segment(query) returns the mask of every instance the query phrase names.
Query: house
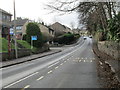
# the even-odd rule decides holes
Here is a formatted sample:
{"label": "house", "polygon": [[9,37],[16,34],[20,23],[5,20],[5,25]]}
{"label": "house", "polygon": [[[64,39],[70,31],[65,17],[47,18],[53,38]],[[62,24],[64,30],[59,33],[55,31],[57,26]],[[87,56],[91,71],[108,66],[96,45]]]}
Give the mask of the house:
{"label": "house", "polygon": [[79,31],[79,29],[74,29],[71,31],[75,34],[79,34],[80,29]]}
{"label": "house", "polygon": [[55,30],[55,35],[56,37],[64,34],[72,31],[71,29],[66,26],[61,24],[58,22],[55,23],[51,25],[50,26],[51,29]]}
{"label": "house", "polygon": [[1,32],[0,37],[2,37],[7,38],[9,34],[11,24],[10,21],[11,23],[12,14],[9,13],[4,10],[0,9],[0,34]]}
{"label": "house", "polygon": [[52,44],[53,43],[54,33],[55,33],[54,30],[43,24],[39,23],[39,27],[44,37],[48,42],[46,43],[50,44],[48,43]]}
{"label": "house", "polygon": [[[19,17],[15,20],[16,26],[16,38],[20,40],[21,40],[23,35],[26,31],[26,25],[31,21],[27,19],[21,19],[23,18]],[[12,32],[14,25],[14,19],[11,23],[12,28],[11,26],[11,32]]]}

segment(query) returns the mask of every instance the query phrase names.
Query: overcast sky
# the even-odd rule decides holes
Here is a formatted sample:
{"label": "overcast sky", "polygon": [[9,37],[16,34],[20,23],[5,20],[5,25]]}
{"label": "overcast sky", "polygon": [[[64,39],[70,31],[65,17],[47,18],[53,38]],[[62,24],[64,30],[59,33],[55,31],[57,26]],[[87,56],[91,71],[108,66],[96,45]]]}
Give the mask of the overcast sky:
{"label": "overcast sky", "polygon": [[[49,11],[44,9],[45,5],[43,4],[45,4],[51,1],[52,0],[15,0],[16,4],[16,16],[19,17],[28,18],[32,20],[36,20],[36,21],[40,19],[44,21],[47,24],[51,24],[55,22],[59,22],[69,27],[71,26],[71,22],[75,23],[75,27],[79,26],[78,25],[78,15],[76,13],[66,14],[61,16],[54,13],[55,14],[51,13],[53,14],[49,14]],[[13,0],[0,0],[0,8],[6,11],[11,13],[12,15],[13,13]]]}

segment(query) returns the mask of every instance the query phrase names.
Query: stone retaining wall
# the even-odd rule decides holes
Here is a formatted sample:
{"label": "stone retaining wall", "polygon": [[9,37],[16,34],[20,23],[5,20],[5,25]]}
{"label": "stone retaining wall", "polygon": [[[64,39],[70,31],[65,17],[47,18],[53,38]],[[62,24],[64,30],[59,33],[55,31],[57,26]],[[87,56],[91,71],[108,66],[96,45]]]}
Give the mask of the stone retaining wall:
{"label": "stone retaining wall", "polygon": [[107,41],[103,42],[105,41],[101,42],[99,42],[98,45],[98,49],[103,52],[111,56],[112,57],[116,60],[120,60],[120,43],[113,42]]}
{"label": "stone retaining wall", "polygon": [[93,50],[97,57],[96,58],[97,64],[97,68],[99,79],[101,83],[104,88],[120,88],[120,82],[118,73],[116,73],[114,69],[106,60],[109,59],[109,56],[106,56],[108,55],[102,52],[98,49],[98,46],[96,42],[94,42],[93,46]]}
{"label": "stone retaining wall", "polygon": [[[22,48],[24,49],[18,49],[18,58],[31,55],[32,54],[38,54],[49,50],[49,45],[45,44],[44,45],[44,46],[35,52],[34,53],[30,50],[32,49],[28,49]],[[1,59],[0,60],[0,61],[11,60],[11,59],[15,59],[15,50],[13,49],[10,54],[10,55],[7,53],[0,53],[0,58],[3,58]]]}
{"label": "stone retaining wall", "polygon": [[[8,60],[13,59],[15,59],[15,50],[13,48],[10,53],[10,55],[7,53],[0,53],[0,56],[2,56],[2,61],[10,59]],[[18,49],[18,58],[21,57],[27,56],[31,54],[31,50],[29,49]]]}

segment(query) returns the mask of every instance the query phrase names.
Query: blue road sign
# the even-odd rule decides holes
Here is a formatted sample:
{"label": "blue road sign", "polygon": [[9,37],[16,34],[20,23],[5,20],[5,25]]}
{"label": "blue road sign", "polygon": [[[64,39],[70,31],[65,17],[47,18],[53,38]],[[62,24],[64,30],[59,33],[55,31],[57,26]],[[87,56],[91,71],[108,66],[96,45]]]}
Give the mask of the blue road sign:
{"label": "blue road sign", "polygon": [[12,28],[10,28],[10,35],[13,35],[14,33],[14,29]]}
{"label": "blue road sign", "polygon": [[37,36],[31,36],[32,41],[33,40],[37,40]]}

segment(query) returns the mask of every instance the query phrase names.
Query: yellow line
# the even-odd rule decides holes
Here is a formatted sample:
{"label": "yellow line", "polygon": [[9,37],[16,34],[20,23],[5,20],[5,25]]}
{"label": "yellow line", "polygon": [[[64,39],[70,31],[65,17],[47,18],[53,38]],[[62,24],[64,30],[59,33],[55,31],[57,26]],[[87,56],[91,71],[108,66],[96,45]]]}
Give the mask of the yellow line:
{"label": "yellow line", "polygon": [[41,77],[36,80],[38,81],[44,78],[44,76],[41,76]]}

